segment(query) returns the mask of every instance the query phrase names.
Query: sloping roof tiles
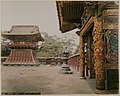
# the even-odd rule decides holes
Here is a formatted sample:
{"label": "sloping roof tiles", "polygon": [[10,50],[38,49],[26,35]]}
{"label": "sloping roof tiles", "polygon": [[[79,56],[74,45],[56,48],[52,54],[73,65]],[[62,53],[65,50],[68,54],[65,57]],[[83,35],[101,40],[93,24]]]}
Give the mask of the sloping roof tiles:
{"label": "sloping roof tiles", "polygon": [[39,41],[43,41],[44,40],[41,35],[39,30],[38,26],[34,25],[15,25],[13,26],[12,26],[11,30],[6,32],[2,33],[2,37],[3,36],[8,39],[15,41],[27,41],[25,40],[30,41],[34,41],[32,42],[36,41],[35,42]]}

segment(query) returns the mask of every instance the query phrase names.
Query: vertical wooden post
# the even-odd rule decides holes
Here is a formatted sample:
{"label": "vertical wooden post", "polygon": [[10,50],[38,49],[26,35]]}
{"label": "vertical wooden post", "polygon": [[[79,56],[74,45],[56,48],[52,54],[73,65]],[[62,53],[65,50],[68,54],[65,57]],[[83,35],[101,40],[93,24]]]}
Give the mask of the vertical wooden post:
{"label": "vertical wooden post", "polygon": [[96,77],[96,89],[101,90],[105,89],[105,84],[104,69],[104,58],[105,60],[104,51],[104,43],[103,38],[104,34],[102,28],[102,20],[100,20],[97,18],[95,18],[94,25],[93,33],[93,37],[94,51],[94,58],[95,64],[94,62]]}
{"label": "vertical wooden post", "polygon": [[80,77],[81,79],[85,79],[85,68],[84,55],[84,43],[82,35],[80,35]]}

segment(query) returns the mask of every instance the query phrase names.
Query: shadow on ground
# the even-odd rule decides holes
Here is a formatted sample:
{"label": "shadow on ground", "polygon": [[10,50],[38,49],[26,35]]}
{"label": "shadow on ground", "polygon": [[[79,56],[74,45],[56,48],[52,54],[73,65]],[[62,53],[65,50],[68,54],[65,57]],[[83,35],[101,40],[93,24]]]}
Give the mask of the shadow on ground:
{"label": "shadow on ground", "polygon": [[94,91],[96,89],[95,85],[96,87],[96,80],[95,79],[91,79],[87,78],[88,79],[85,79],[91,89]]}

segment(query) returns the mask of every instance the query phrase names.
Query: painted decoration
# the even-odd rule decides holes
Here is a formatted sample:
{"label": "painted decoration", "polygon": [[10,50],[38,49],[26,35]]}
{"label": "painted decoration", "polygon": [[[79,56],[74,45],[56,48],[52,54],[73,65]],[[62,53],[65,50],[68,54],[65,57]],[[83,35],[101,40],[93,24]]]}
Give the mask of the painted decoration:
{"label": "painted decoration", "polygon": [[113,64],[118,64],[118,30],[112,29],[114,30],[109,30],[109,28],[106,32],[105,30],[105,37],[106,41],[105,39],[106,45],[106,63]]}
{"label": "painted decoration", "polygon": [[104,40],[106,44],[105,50],[106,54],[106,56],[105,63],[108,64],[118,64],[118,9],[106,9],[108,10],[104,10],[103,19],[103,24],[104,34],[105,34],[104,36],[105,40]]}

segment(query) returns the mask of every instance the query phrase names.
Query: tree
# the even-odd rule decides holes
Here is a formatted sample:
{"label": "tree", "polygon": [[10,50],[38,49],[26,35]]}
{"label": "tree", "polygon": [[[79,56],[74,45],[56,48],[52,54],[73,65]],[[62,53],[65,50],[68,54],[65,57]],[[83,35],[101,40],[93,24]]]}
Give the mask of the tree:
{"label": "tree", "polygon": [[76,54],[80,52],[80,45],[77,45],[77,47],[74,54]]}
{"label": "tree", "polygon": [[73,46],[75,46],[75,42],[71,39],[68,39],[65,35],[63,38],[59,38],[55,35],[51,36],[48,36],[48,34],[44,32],[43,31],[44,39],[45,41],[41,44],[41,48],[37,50],[37,56],[46,57],[55,57],[62,56],[63,50],[64,52],[64,47],[68,47],[68,50],[70,54],[74,53],[72,52],[73,50]]}
{"label": "tree", "polygon": [[10,49],[8,46],[5,46],[11,41],[1,36],[1,56],[9,56],[11,50]]}
{"label": "tree", "polygon": [[3,44],[1,44],[1,56],[9,56],[10,52],[10,48],[6,46]]}

